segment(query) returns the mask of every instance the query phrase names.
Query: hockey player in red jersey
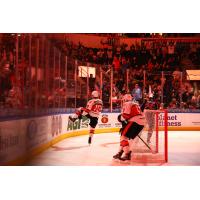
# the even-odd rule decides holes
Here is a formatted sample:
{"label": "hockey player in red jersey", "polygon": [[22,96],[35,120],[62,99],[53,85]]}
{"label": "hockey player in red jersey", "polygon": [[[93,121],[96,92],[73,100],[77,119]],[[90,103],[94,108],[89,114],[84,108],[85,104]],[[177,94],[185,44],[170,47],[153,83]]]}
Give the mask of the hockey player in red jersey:
{"label": "hockey player in red jersey", "polygon": [[[122,111],[120,115],[118,116],[118,120],[122,123],[122,127],[120,130],[121,135],[120,138],[120,145],[119,152],[115,155],[112,157],[115,159],[119,159],[123,161],[130,160],[131,160],[131,151],[129,146],[129,142],[130,140],[135,138],[142,130],[144,127],[145,119],[143,114],[138,103],[134,101],[133,100],[131,95],[130,94],[126,94],[123,98],[124,102],[122,106]],[[125,155],[122,157],[123,153]]]}
{"label": "hockey player in red jersey", "polygon": [[92,99],[87,102],[87,104],[86,108],[82,107],[80,107],[72,117],[70,114],[69,119],[73,122],[78,119],[81,119],[83,115],[90,119],[90,124],[89,122],[90,127],[88,143],[91,144],[93,135],[94,133],[95,128],[98,122],[98,118],[101,112],[103,107],[103,103],[101,99],[99,99],[99,95],[98,91],[94,91],[91,93]]}

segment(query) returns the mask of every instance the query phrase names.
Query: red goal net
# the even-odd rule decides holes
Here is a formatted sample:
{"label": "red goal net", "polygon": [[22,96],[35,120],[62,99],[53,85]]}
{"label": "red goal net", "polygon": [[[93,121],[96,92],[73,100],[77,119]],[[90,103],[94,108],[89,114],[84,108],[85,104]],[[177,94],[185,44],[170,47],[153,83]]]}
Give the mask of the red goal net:
{"label": "red goal net", "polygon": [[159,162],[161,163],[168,162],[168,115],[167,110],[145,110],[145,114],[146,124],[144,129],[134,140],[132,144],[133,160],[133,161],[138,162],[155,163]]}

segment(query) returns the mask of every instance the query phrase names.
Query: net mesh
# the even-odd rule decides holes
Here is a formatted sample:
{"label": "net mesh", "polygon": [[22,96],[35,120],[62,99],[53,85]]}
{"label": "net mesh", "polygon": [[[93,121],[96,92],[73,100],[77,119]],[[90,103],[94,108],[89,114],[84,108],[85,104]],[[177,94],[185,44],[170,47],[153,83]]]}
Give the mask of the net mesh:
{"label": "net mesh", "polygon": [[151,163],[158,162],[167,162],[167,150],[168,152],[167,145],[167,111],[165,110],[145,110],[145,114],[146,124],[144,129],[133,141],[131,146],[133,154],[133,157],[134,161],[143,162],[153,162]]}

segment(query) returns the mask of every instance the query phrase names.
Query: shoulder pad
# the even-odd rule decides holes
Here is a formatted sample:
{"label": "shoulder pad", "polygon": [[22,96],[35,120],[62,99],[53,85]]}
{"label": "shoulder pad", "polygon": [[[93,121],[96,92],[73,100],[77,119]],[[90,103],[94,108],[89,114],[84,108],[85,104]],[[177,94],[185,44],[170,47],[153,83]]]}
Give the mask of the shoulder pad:
{"label": "shoulder pad", "polygon": [[96,99],[95,104],[101,104],[102,106],[103,103],[101,99]]}

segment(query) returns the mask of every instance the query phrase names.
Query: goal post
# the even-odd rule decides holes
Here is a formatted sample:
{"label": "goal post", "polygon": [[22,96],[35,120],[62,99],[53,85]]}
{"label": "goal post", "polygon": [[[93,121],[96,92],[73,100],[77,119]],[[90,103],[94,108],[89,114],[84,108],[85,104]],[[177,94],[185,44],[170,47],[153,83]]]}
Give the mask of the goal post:
{"label": "goal post", "polygon": [[[158,153],[159,151],[159,132],[163,131],[164,133],[163,132],[164,138],[164,153],[165,161],[168,162],[168,111],[165,109],[161,110],[154,111],[156,112],[156,149]],[[160,116],[165,115],[162,117]]]}
{"label": "goal post", "polygon": [[168,111],[163,109],[161,110],[146,110],[144,111],[146,123],[145,127],[138,137],[135,138],[132,143],[133,158],[135,161],[142,162],[153,162],[151,163],[158,162],[168,162]]}

